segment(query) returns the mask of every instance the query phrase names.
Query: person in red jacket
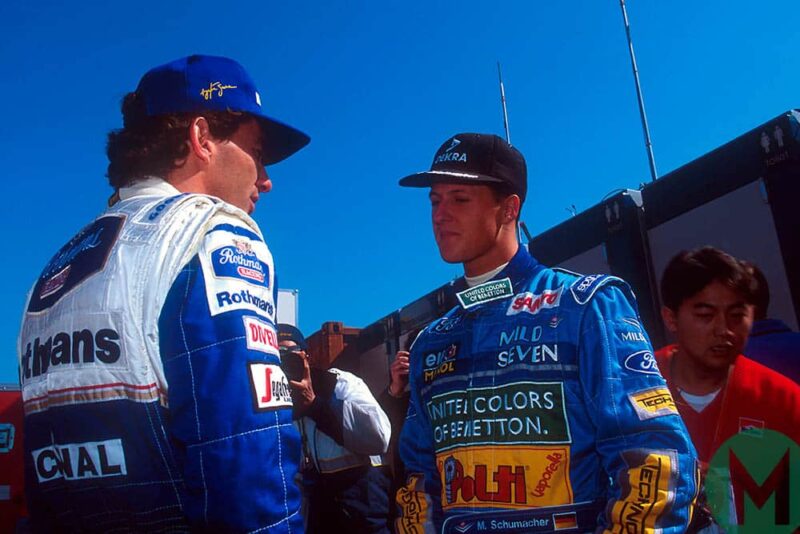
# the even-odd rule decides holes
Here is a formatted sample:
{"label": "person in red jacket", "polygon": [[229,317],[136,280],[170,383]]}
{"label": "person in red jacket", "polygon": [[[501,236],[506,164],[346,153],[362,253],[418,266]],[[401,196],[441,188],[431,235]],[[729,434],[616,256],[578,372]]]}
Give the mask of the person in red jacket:
{"label": "person in red jacket", "polygon": [[678,342],[655,352],[658,366],[670,389],[679,411],[688,429],[703,467],[707,467],[717,449],[729,438],[742,431],[768,429],[780,432],[800,443],[800,387],[784,376],[742,355],[752,325],[755,282],[746,265],[721,250],[710,246],[675,255],[666,268],[661,281],[662,317],[666,326]]}
{"label": "person in red jacket", "polygon": [[[696,449],[704,479],[716,452],[727,440],[741,432],[762,433],[766,429],[782,433],[798,443],[800,439],[800,386],[784,376],[742,355],[752,326],[757,285],[747,264],[716,248],[706,247],[677,254],[668,264],[661,279],[662,319],[677,342],[656,352],[656,360]],[[721,519],[725,525],[732,525],[745,518],[744,500],[745,482],[737,476],[733,478],[725,500],[732,515]],[[701,532],[719,532],[717,525],[710,525],[705,518],[699,521],[708,527]],[[698,504],[702,516],[708,518],[704,494]]]}

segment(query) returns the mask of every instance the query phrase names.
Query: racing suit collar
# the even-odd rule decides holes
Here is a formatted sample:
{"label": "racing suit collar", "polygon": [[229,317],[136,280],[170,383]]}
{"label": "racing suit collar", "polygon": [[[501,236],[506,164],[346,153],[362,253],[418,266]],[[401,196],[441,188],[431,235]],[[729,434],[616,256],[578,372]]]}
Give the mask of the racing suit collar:
{"label": "racing suit collar", "polygon": [[493,277],[493,279],[501,279],[506,277],[511,278],[512,286],[516,288],[520,281],[524,278],[530,277],[532,270],[542,268],[541,264],[530,254],[525,246],[520,245],[517,252],[511,259],[506,267]]}
{"label": "racing suit collar", "polygon": [[180,191],[162,178],[154,176],[147,176],[126,187],[120,188],[119,193],[120,200],[124,200],[139,196],[172,196],[179,195]]}

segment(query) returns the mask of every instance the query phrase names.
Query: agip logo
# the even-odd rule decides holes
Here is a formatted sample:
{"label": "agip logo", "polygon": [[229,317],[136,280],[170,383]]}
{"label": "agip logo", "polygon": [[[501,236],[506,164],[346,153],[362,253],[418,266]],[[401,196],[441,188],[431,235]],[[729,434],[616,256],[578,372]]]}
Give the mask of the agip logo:
{"label": "agip logo", "polygon": [[745,430],[726,441],[717,451],[711,461],[705,483],[709,504],[718,523],[729,533],[792,533],[800,524],[800,445],[781,433],[767,429]]}

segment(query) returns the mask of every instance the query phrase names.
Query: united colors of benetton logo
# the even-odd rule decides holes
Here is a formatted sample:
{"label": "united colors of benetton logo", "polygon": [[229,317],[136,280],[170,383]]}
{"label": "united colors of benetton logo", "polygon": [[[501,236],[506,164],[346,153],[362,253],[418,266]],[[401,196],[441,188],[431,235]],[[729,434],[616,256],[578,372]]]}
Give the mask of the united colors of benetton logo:
{"label": "united colors of benetton logo", "polygon": [[457,293],[457,298],[462,307],[468,309],[483,303],[497,300],[507,298],[513,295],[513,290],[510,278],[505,278],[501,280],[493,280],[473,287],[464,291]]}

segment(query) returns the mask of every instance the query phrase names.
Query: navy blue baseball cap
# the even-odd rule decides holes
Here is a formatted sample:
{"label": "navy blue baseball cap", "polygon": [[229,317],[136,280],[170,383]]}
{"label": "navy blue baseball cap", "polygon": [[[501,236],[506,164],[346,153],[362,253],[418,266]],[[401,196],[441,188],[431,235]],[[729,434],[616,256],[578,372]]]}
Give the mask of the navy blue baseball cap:
{"label": "navy blue baseball cap", "polygon": [[524,202],[527,191],[527,169],[525,160],[521,152],[497,135],[476,133],[460,133],[451,137],[440,146],[435,155],[429,171],[420,172],[404,177],[399,181],[399,185],[409,187],[429,187],[434,183],[451,183],[473,185],[494,185],[503,184]]}
{"label": "navy blue baseball cap", "polygon": [[282,161],[308,144],[310,140],[308,135],[265,114],[262,109],[261,96],[252,79],[240,64],[229,58],[204,55],[193,55],[178,59],[152,69],[145,74],[140,81],[136,93],[144,102],[147,115],[152,116],[176,113],[201,113],[205,111],[224,111],[243,112],[254,116],[260,124],[264,134],[263,163],[267,165]]}
{"label": "navy blue baseball cap", "polygon": [[279,323],[277,328],[278,336],[278,342],[287,341],[292,341],[302,350],[308,350],[307,342],[299,329],[292,325],[283,323]]}

